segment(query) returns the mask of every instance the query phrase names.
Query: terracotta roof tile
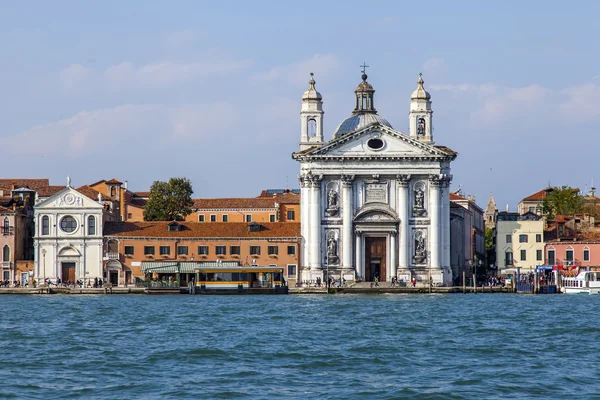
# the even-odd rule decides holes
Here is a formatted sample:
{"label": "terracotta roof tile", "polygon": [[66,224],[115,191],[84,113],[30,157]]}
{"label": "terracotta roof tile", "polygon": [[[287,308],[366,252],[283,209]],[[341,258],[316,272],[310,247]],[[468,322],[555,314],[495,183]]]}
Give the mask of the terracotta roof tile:
{"label": "terracotta roof tile", "polygon": [[[550,192],[555,189],[552,187],[547,187],[521,200],[522,202],[527,201],[534,201],[538,202],[543,200],[548,194]],[[579,188],[572,188],[573,191],[577,193],[579,192]]]}
{"label": "terracotta roof tile", "polygon": [[32,189],[40,189],[38,188],[49,186],[49,179],[44,178],[40,179],[33,179],[11,178],[4,178],[0,180],[0,189],[10,190],[14,183],[15,188],[26,187]]}
{"label": "terracotta roof tile", "polygon": [[9,208],[8,208],[1,206],[0,207],[0,214],[14,214],[15,212],[15,211]]}
{"label": "terracotta roof tile", "polygon": [[89,184],[89,186],[95,186],[101,183],[105,183],[107,181],[103,179],[101,180],[100,180],[96,182]]}
{"label": "terracotta roof tile", "polygon": [[37,192],[39,197],[49,197],[53,195],[61,190],[65,188],[65,186],[61,185],[51,185],[49,186],[43,187],[38,189]]}
{"label": "terracotta roof tile", "polygon": [[290,193],[287,193],[283,194],[279,194],[274,197],[274,199],[277,203],[284,204],[300,204],[300,195],[298,194]]}
{"label": "terracotta roof tile", "polygon": [[[95,201],[99,200],[98,199],[99,192],[87,185],[85,185],[76,189],[78,192],[82,194]],[[109,198],[104,195],[102,195],[101,199],[104,200],[110,200]]]}
{"label": "terracotta roof tile", "polygon": [[134,195],[139,197],[148,198],[150,196],[150,192],[134,192]]}
{"label": "terracotta roof tile", "polygon": [[118,179],[113,178],[110,180],[105,182],[108,184],[122,184],[122,182],[117,180]]}
{"label": "terracotta roof tile", "polygon": [[275,208],[275,202],[273,197],[267,198],[259,197],[257,198],[224,198],[202,199],[193,199],[194,203],[192,207],[194,209],[236,209],[241,208],[245,209],[254,208]]}
{"label": "terracotta roof tile", "polygon": [[139,207],[144,208],[147,202],[147,200],[141,198],[135,197],[133,197],[128,203],[128,205],[136,207]]}
{"label": "terracotta roof tile", "polygon": [[104,229],[104,235],[107,236],[161,238],[173,237],[188,238],[300,238],[300,223],[292,223],[288,222],[280,223],[260,223],[261,227],[260,231],[254,232],[250,232],[247,223],[217,223],[181,222],[182,227],[182,231],[168,231],[167,227],[170,222],[166,221],[162,222],[106,222]]}
{"label": "terracotta roof tile", "polygon": [[450,193],[450,200],[456,200],[460,201],[467,200],[467,199],[455,193],[451,192]]}

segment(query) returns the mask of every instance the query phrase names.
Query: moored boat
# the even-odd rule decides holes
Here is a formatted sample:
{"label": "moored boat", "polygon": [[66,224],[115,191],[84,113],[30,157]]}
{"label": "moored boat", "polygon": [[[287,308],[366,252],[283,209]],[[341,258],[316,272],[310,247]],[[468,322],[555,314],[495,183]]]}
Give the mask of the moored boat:
{"label": "moored boat", "polygon": [[562,289],[564,293],[571,294],[576,294],[580,293],[587,294],[600,294],[600,272],[596,271],[582,271],[575,277],[563,277],[562,284]]}

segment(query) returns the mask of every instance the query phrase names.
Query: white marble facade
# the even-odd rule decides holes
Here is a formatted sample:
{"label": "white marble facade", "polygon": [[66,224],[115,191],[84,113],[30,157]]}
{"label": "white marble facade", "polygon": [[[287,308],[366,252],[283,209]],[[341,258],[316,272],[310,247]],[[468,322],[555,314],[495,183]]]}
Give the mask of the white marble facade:
{"label": "white marble facade", "polygon": [[363,71],[362,81],[355,90],[356,107],[351,116],[340,124],[330,142],[323,141],[321,133],[322,121],[322,97],[316,90],[312,76],[304,96],[301,114],[302,128],[300,151],[292,155],[300,164],[301,204],[301,232],[303,239],[301,259],[300,280],[326,279],[326,275],[370,281],[376,276],[381,280],[389,281],[394,277],[409,281],[414,277],[420,281],[432,280],[436,284],[451,284],[453,276],[450,266],[450,211],[449,206],[450,164],[457,154],[446,147],[434,145],[433,138],[431,101],[420,77],[411,99],[409,114],[409,135],[393,129],[387,120],[379,116],[374,106],[374,91]]}
{"label": "white marble facade", "polygon": [[34,249],[35,266],[34,270],[35,278],[38,282],[42,282],[48,277],[54,284],[59,277],[63,282],[81,280],[87,284],[97,278],[102,278],[102,248],[103,244],[102,229],[103,206],[98,199],[93,200],[69,186],[37,204],[34,209],[35,226]]}

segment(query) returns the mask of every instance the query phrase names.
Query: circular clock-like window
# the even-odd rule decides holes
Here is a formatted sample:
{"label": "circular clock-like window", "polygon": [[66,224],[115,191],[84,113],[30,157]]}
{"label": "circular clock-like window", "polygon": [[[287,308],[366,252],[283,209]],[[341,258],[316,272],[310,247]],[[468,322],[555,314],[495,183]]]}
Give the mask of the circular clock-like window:
{"label": "circular clock-like window", "polygon": [[383,148],[384,147],[384,143],[382,139],[376,138],[372,138],[367,142],[367,146],[371,149],[375,150],[379,150]]}
{"label": "circular clock-like window", "polygon": [[60,223],[60,225],[61,229],[65,232],[70,233],[74,232],[77,228],[77,221],[71,216],[66,216],[64,217],[63,217]]}

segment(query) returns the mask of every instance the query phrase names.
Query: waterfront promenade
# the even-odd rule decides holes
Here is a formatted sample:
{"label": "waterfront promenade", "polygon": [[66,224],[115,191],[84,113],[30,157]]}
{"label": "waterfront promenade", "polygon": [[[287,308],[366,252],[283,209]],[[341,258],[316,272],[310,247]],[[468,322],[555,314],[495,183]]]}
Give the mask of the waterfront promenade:
{"label": "waterfront promenade", "polygon": [[[334,287],[329,288],[329,294],[421,294],[434,293],[438,294],[461,293],[514,293],[511,288],[498,286],[492,287],[479,287],[475,288],[467,286],[439,287],[430,287],[423,285],[418,285],[415,287],[390,287],[387,283],[379,286],[371,288],[369,283],[363,283],[352,286],[338,288]],[[24,287],[17,288],[0,288],[0,295],[17,294],[60,294],[64,295],[137,294],[189,294],[187,287],[183,287],[178,290],[171,288],[163,290],[154,288],[149,290],[143,287],[115,287],[93,288],[65,287],[38,287],[34,288]],[[324,285],[321,287],[290,287],[288,293],[301,295],[306,294],[328,294],[328,289]],[[242,292],[232,291],[227,294],[247,294],[247,292]],[[223,294],[222,290],[219,294]]]}

